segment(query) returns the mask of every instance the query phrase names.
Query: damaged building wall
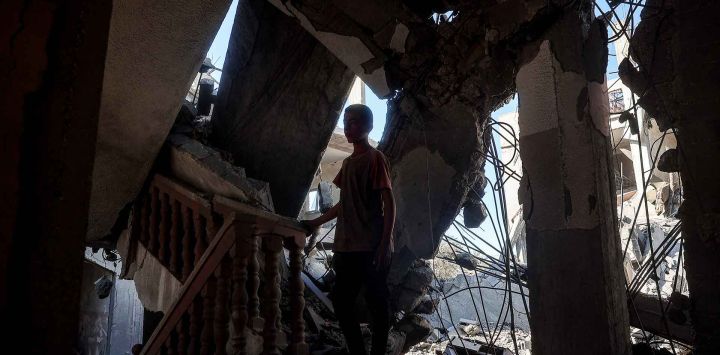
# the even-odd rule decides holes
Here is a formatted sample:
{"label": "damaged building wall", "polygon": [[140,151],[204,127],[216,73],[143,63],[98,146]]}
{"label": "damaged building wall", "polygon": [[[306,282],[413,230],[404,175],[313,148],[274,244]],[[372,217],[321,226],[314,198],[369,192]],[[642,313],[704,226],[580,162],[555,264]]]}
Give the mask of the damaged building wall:
{"label": "damaged building wall", "polygon": [[97,241],[108,235],[121,210],[135,199],[175,119],[187,91],[229,7],[230,0],[187,0],[179,1],[125,0],[113,2],[113,8],[104,81],[97,139],[97,154],[93,169],[88,241]]}
{"label": "damaged building wall", "polygon": [[520,70],[517,77],[519,102],[520,150],[524,171],[521,192],[526,223],[529,287],[533,354],[579,353],[588,354],[630,354],[629,327],[620,247],[616,221],[614,180],[612,176],[605,74],[607,63],[607,31],[602,21],[591,21],[591,2],[581,2],[580,13],[568,11],[538,43],[540,48]]}
{"label": "damaged building wall", "polygon": [[[333,53],[359,75],[378,96],[391,97],[385,134],[380,146],[390,160],[398,208],[396,274],[390,274],[396,282],[416,257],[430,257],[435,253],[439,239],[468,199],[471,190],[482,190],[483,136],[485,123],[491,112],[499,107],[513,92],[514,65],[519,49],[534,36],[528,29],[540,31],[551,23],[558,10],[542,1],[510,1],[499,3],[460,2],[452,6],[440,2],[406,5],[400,1],[381,2],[372,0],[359,7],[351,2],[341,0],[321,3],[315,1],[271,2],[298,21]],[[431,18],[434,12],[443,13],[457,9],[456,19],[435,22]]]}
{"label": "damaged building wall", "polygon": [[269,182],[275,211],[281,215],[297,217],[324,150],[327,145],[354,77],[350,70],[293,20],[264,0],[240,0],[228,49],[226,63],[213,119],[212,144],[231,153],[236,164],[243,167],[249,176]]}
{"label": "damaged building wall", "polygon": [[720,5],[717,1],[648,1],[641,14],[642,20],[631,39],[630,51],[633,62],[626,60],[620,65],[620,75],[624,83],[640,97],[639,103],[654,119],[662,131],[673,132],[677,140],[677,148],[666,151],[658,160],[658,168],[667,172],[680,171],[684,199],[679,211],[686,258],[685,265],[691,301],[690,317],[695,331],[694,354],[716,354],[720,352],[720,262],[720,182],[720,120],[716,111],[720,100],[720,83],[717,79],[720,71],[720,25],[716,18]]}
{"label": "damaged building wall", "polygon": [[83,1],[63,2],[37,0],[33,1],[4,1],[0,3],[0,70],[3,79],[2,105],[3,127],[0,132],[3,147],[0,151],[3,167],[0,191],[3,201],[0,212],[0,317],[5,325],[0,339],[10,353],[19,347],[24,354],[71,354],[77,339],[80,291],[82,277],[84,236],[86,232],[90,194],[90,179],[93,163],[108,33],[112,6],[112,1]]}

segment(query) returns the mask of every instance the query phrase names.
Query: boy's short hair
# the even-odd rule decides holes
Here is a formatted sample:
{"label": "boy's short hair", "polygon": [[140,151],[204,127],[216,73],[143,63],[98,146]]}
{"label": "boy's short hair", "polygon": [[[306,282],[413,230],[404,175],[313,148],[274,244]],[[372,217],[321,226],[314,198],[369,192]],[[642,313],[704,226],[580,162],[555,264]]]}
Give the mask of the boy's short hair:
{"label": "boy's short hair", "polygon": [[373,127],[373,115],[371,109],[367,106],[363,104],[352,104],[345,109],[345,113],[356,113],[361,120],[362,118],[364,126],[368,128],[369,132]]}

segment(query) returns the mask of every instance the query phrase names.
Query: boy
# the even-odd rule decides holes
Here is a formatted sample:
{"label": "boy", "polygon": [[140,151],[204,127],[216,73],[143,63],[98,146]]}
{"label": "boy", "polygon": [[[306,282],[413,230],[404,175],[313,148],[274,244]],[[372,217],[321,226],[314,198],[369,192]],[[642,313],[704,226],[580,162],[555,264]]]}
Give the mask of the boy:
{"label": "boy", "polygon": [[344,116],[344,132],[348,142],[353,144],[353,153],[343,161],[342,168],[333,182],[341,190],[339,203],[318,218],[303,222],[312,229],[316,229],[323,224],[337,217],[334,245],[333,267],[337,278],[332,293],[333,305],[351,355],[366,355],[359,323],[355,313],[355,302],[363,284],[366,291],[365,297],[372,316],[372,355],[385,354],[390,324],[390,308],[388,290],[386,282],[390,259],[394,246],[392,235],[395,219],[395,206],[389,175],[389,166],[384,154],[369,145],[368,134],[372,129],[372,112],[366,105],[357,104],[347,107]]}

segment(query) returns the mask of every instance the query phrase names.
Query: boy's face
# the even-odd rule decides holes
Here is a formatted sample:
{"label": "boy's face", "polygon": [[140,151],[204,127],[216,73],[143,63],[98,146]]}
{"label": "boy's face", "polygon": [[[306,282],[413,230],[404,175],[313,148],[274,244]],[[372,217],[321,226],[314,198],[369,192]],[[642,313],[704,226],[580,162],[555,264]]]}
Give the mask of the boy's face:
{"label": "boy's face", "polygon": [[367,138],[368,134],[371,129],[372,128],[368,127],[366,121],[361,118],[358,113],[354,112],[345,112],[344,117],[344,132],[347,139],[349,143],[357,143],[362,141]]}

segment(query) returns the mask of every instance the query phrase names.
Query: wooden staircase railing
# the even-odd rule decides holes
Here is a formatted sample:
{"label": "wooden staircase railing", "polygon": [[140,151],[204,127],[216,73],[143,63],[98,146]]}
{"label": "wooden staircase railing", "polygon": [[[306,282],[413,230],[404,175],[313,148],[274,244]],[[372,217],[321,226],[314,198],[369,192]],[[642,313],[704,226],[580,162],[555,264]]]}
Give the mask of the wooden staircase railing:
{"label": "wooden staircase railing", "polygon": [[184,282],[197,264],[211,240],[215,237],[218,227],[222,223],[221,216],[213,216],[211,202],[203,196],[161,175],[155,175],[147,191],[142,197],[139,208],[135,208],[132,229],[133,238],[143,244],[146,249],[153,255],[178,279]]}
{"label": "wooden staircase railing", "polygon": [[[280,263],[285,256],[284,248],[289,251],[289,269],[290,331],[286,354],[308,354],[308,347],[304,338],[304,284],[301,277],[302,267],[301,253],[305,245],[306,231],[297,221],[275,215],[217,195],[210,201],[167,178],[157,175],[150,188],[151,199],[144,204],[137,218],[139,240],[175,274],[181,276],[184,283],[180,293],[143,348],[142,354],[247,354],[250,329],[262,335],[262,354],[279,354],[280,324]],[[264,251],[264,288],[260,290],[258,251]],[[213,233],[216,224],[212,221],[223,221],[218,231]],[[192,248],[193,254],[187,252]]]}

